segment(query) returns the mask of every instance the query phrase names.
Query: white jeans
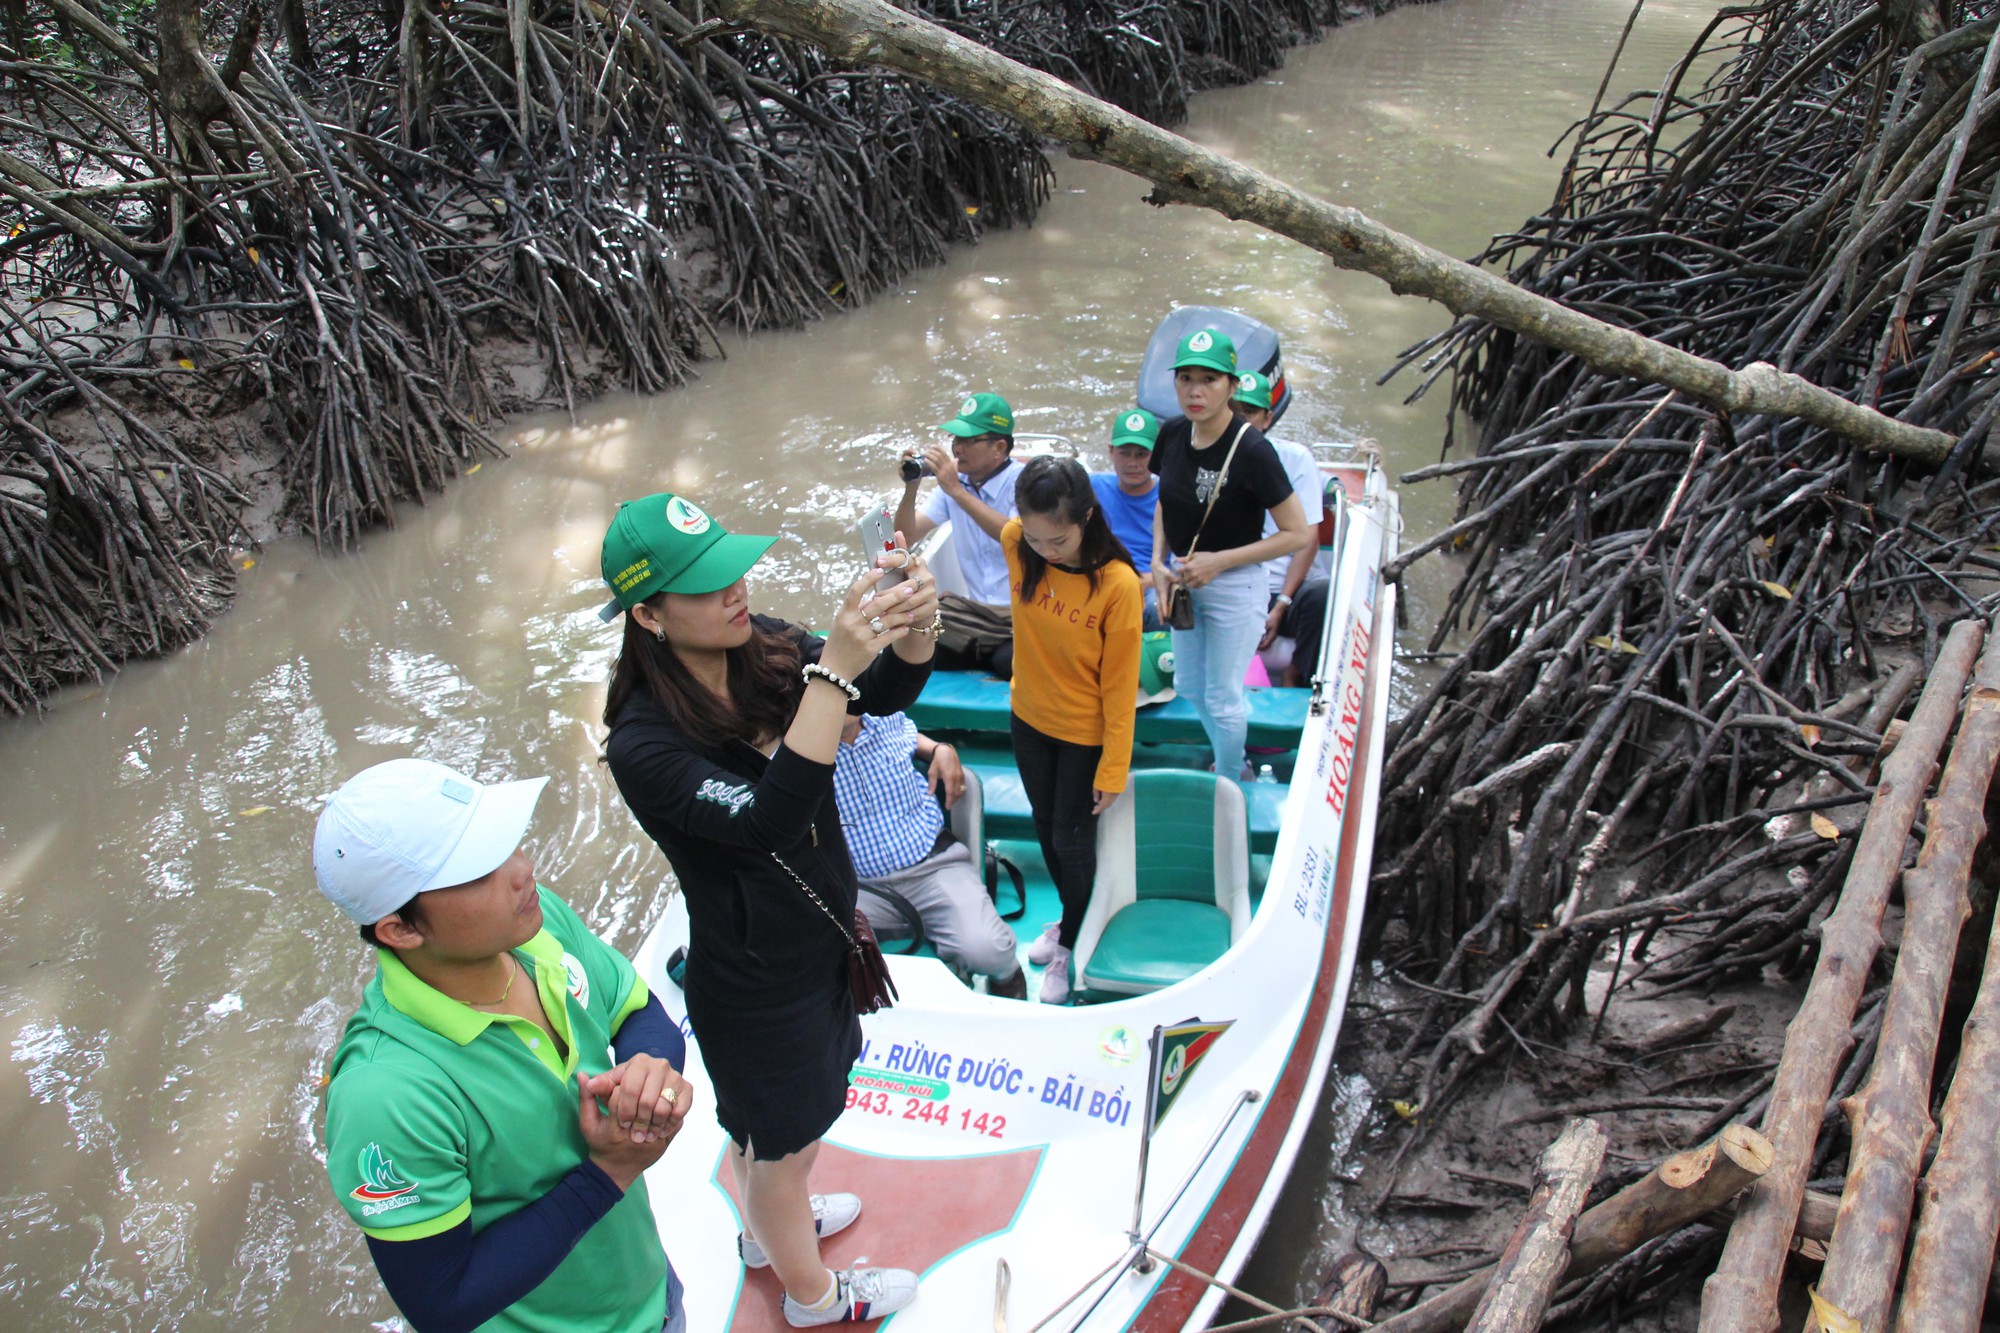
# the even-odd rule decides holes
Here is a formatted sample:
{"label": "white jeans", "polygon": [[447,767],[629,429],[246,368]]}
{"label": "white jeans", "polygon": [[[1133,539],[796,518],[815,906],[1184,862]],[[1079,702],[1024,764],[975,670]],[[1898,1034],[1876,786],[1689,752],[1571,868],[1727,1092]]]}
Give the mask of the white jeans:
{"label": "white jeans", "polygon": [[1019,972],[1014,932],[999,918],[966,845],[955,841],[914,865],[886,875],[860,879],[859,906],[880,938],[891,940],[910,938],[919,928],[942,959],[969,972],[1005,981]]}
{"label": "white jeans", "polygon": [[1213,750],[1217,775],[1233,779],[1241,776],[1248,730],[1244,677],[1262,634],[1269,599],[1266,573],[1260,564],[1232,569],[1192,592],[1195,628],[1172,631],[1175,692],[1193,703]]}

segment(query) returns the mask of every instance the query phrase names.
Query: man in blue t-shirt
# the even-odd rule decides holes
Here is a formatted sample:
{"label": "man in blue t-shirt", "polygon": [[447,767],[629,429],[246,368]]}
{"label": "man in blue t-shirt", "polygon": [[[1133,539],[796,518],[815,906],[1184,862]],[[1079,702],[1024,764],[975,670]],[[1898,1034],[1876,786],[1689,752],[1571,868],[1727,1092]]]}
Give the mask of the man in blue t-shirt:
{"label": "man in blue t-shirt", "polygon": [[[1159,420],[1147,411],[1134,407],[1121,412],[1113,421],[1109,454],[1112,472],[1091,474],[1091,484],[1112,532],[1125,547],[1139,571],[1151,569],[1154,515],[1158,497],[1158,481],[1150,469],[1150,457],[1160,426]],[[1151,580],[1141,578],[1146,587],[1143,629],[1148,632],[1162,629]]]}

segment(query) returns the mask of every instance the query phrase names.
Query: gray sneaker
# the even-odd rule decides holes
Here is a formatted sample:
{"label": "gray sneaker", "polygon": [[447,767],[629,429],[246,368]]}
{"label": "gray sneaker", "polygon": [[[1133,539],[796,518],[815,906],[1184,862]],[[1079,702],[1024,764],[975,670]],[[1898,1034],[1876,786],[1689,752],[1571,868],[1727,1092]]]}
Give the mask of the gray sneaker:
{"label": "gray sneaker", "polygon": [[[823,1238],[845,1229],[857,1219],[861,1211],[861,1200],[851,1192],[824,1195],[816,1194],[810,1196],[816,1235]],[[769,1259],[757,1241],[746,1232],[740,1232],[737,1243],[740,1256],[745,1267],[759,1269],[769,1267]]]}
{"label": "gray sneaker", "polygon": [[853,1268],[836,1274],[837,1296],[832,1306],[822,1311],[811,1310],[784,1295],[782,1307],[785,1320],[793,1327],[809,1327],[848,1322],[862,1322],[882,1318],[910,1304],[918,1291],[918,1276],[909,1270],[886,1268]]}

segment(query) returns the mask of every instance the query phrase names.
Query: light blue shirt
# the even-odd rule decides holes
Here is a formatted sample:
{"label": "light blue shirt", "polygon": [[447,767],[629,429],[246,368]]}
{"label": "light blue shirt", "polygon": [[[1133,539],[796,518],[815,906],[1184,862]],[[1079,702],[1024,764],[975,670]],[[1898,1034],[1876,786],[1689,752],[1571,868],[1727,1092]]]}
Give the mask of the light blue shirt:
{"label": "light blue shirt", "polygon": [[[967,584],[967,595],[971,600],[998,605],[1010,603],[1010,579],[1004,552],[997,539],[987,534],[963,509],[940,489],[934,489],[920,512],[935,524],[953,523],[953,548]],[[960,479],[974,496],[1005,518],[1016,516],[1015,489],[1023,466],[1012,459],[982,485],[975,486],[962,473]]]}
{"label": "light blue shirt", "polygon": [[886,717],[863,716],[861,729],[853,743],[838,746],[833,781],[840,820],[857,873],[863,879],[881,877],[917,864],[931,854],[943,824],[943,811],[912,759],[919,733],[906,714],[897,713]]}

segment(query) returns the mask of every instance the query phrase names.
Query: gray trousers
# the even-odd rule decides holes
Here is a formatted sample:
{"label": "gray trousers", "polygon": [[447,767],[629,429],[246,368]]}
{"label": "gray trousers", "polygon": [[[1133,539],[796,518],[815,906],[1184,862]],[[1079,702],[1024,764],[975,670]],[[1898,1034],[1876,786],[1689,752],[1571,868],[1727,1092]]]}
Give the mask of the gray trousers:
{"label": "gray trousers", "polygon": [[1015,935],[997,914],[968,848],[954,840],[911,867],[880,876],[860,878],[859,906],[879,937],[886,940],[909,939],[920,931],[944,961],[972,973],[1004,981],[1019,972]]}

